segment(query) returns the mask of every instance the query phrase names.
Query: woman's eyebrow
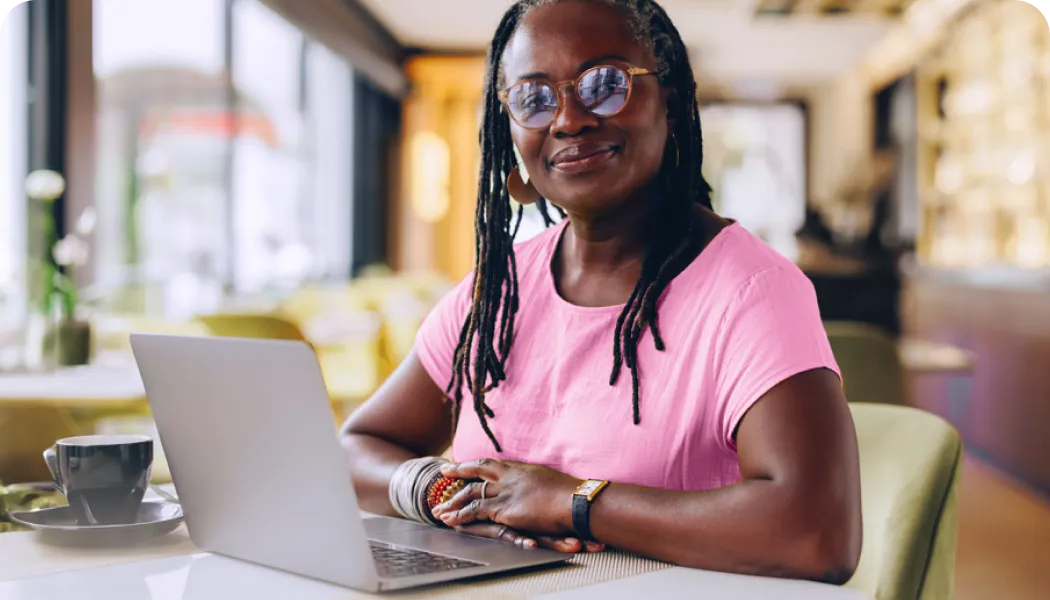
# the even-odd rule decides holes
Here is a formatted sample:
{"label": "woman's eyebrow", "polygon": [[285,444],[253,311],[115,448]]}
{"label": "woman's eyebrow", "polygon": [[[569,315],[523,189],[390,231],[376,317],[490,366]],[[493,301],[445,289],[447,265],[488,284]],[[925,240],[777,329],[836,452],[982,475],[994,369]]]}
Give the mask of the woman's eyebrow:
{"label": "woman's eyebrow", "polygon": [[[577,72],[581,73],[605,61],[614,60],[626,63],[630,62],[623,56],[615,54],[607,54],[587,60],[580,65]],[[549,79],[549,75],[545,72],[538,71],[525,74],[516,79],[517,82],[533,79]]]}

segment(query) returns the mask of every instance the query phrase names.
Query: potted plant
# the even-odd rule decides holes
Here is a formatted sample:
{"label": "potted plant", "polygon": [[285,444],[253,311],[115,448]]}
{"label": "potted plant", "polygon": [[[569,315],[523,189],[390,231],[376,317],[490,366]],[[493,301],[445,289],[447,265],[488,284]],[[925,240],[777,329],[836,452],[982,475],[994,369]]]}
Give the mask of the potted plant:
{"label": "potted plant", "polygon": [[91,352],[91,326],[78,311],[78,291],[74,271],[87,263],[89,257],[88,238],[94,230],[96,219],[95,211],[90,207],[81,214],[72,233],[58,240],[52,213],[52,203],[65,192],[65,179],[55,171],[41,170],[30,174],[26,181],[26,191],[35,209],[33,233],[38,241],[37,246],[47,251],[31,253],[31,311],[27,333],[27,366],[47,366],[52,363],[61,366],[81,365],[89,363]]}
{"label": "potted plant", "polygon": [[56,362],[60,366],[83,365],[88,363],[91,357],[91,324],[78,313],[78,290],[74,274],[76,269],[86,264],[89,257],[89,251],[86,239],[94,226],[94,211],[89,208],[79,217],[75,232],[67,235],[56,243],[53,249],[54,262],[62,269],[53,270],[53,293],[54,303],[57,307],[58,317],[55,332],[56,345],[54,349]]}

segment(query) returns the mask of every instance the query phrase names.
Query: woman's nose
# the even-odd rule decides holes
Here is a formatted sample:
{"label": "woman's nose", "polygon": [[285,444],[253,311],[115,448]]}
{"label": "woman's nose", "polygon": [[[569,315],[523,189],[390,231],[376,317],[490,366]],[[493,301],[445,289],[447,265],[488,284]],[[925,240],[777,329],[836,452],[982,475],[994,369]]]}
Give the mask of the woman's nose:
{"label": "woman's nose", "polygon": [[590,129],[597,128],[600,124],[599,119],[583,106],[580,102],[571,86],[566,85],[559,88],[559,106],[550,127],[550,134],[556,137],[574,136]]}

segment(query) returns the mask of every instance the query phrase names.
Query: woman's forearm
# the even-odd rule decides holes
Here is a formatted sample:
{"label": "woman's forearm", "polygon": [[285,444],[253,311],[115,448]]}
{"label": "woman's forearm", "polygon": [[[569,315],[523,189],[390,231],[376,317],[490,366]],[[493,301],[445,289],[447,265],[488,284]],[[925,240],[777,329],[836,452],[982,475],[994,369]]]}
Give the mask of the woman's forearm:
{"label": "woman's forearm", "polygon": [[612,484],[595,501],[591,509],[591,533],[601,543],[683,566],[735,573],[798,578],[841,584],[850,578],[859,556],[859,530],[837,506],[846,504],[827,500],[834,492],[826,489],[818,496],[769,480],[756,479],[733,486],[705,492],[676,492],[633,486]]}
{"label": "woman's forearm", "polygon": [[359,434],[343,433],[340,441],[350,458],[350,472],[360,506],[364,510],[382,515],[397,516],[395,511],[389,500],[389,484],[394,473],[402,462],[419,457],[405,448],[373,436]]}

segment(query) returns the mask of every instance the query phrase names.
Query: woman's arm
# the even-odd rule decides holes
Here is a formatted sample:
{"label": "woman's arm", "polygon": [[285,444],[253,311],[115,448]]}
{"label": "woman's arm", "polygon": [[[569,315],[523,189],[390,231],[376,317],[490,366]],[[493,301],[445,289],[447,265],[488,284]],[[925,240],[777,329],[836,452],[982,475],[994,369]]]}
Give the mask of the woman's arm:
{"label": "woman's arm", "polygon": [[737,485],[706,492],[675,493],[631,486],[612,485],[596,499],[591,511],[591,531],[600,541],[678,564],[741,573],[802,578],[842,584],[851,577],[859,560],[862,533],[858,451],[852,417],[840,390],[838,377],[827,370],[803,373],[780,384],[754,405],[742,421],[736,438],[743,481]]}
{"label": "woman's arm", "polygon": [[444,400],[444,395],[427,373],[413,350],[399,367],[370,399],[349,417],[341,431],[341,442],[350,457],[351,476],[362,508],[377,514],[397,516],[389,500],[388,488],[391,478],[400,464],[412,458],[440,455],[451,442],[451,405]]}
{"label": "woman's arm", "polygon": [[[835,373],[821,369],[801,373],[779,384],[753,405],[741,422],[736,440],[743,482],[729,487],[705,492],[679,492],[612,483],[592,504],[590,532],[602,543],[683,566],[738,573],[799,578],[842,584],[852,576],[860,557],[861,533],[859,462],[854,424]],[[480,502],[480,485],[467,486],[441,515],[447,524],[458,525],[482,518],[511,526],[557,534],[571,533],[571,493],[579,481],[543,467],[482,461],[452,467],[448,473],[463,477],[483,477],[491,482],[486,501]]]}

